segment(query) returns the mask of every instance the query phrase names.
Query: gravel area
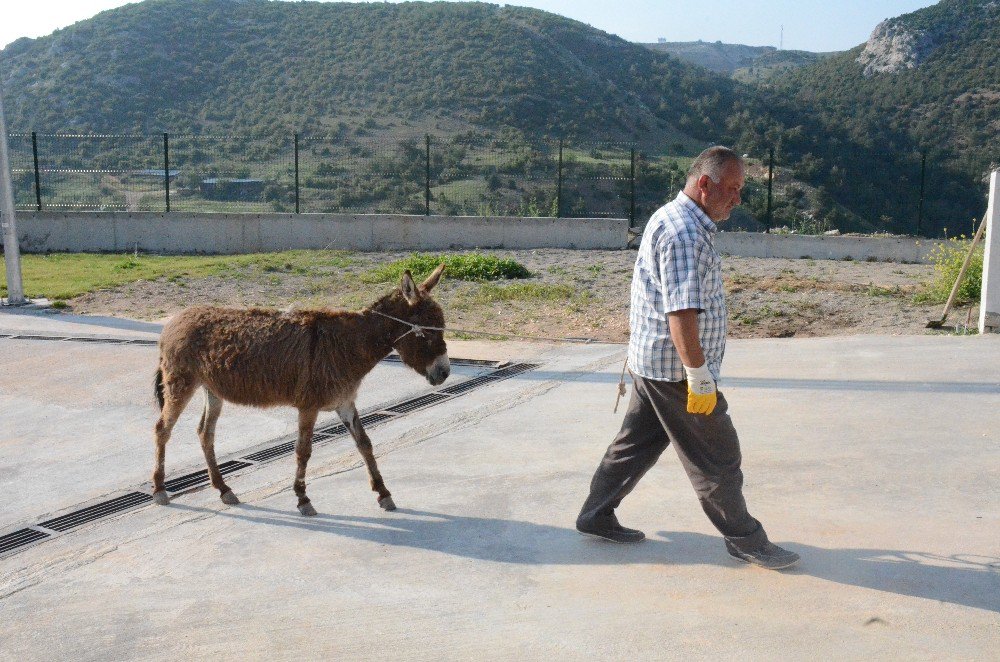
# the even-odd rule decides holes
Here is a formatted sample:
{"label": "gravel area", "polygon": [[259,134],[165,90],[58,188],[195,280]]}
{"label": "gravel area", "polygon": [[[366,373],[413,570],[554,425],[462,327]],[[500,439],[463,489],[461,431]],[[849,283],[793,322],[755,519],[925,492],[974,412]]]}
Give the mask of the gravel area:
{"label": "gravel area", "polygon": [[[724,270],[731,319],[730,338],[791,337],[869,334],[890,335],[927,333],[926,320],[940,316],[942,307],[913,304],[913,296],[933,275],[933,266],[894,263],[725,257]],[[533,278],[496,284],[469,283],[447,278],[447,272],[436,292],[451,328],[561,337],[580,337],[611,341],[627,341],[629,290],[636,250],[596,251],[550,249],[527,251],[480,251],[517,260],[532,272]],[[389,289],[390,285],[364,283],[359,276],[376,266],[405,257],[408,253],[353,253],[349,266],[301,272],[295,270],[236,273],[226,277],[160,279],[86,294],[68,302],[73,312],[155,320],[165,318],[190,304],[203,303],[238,306],[362,308]],[[951,313],[948,321],[964,325],[971,310],[962,306]]]}

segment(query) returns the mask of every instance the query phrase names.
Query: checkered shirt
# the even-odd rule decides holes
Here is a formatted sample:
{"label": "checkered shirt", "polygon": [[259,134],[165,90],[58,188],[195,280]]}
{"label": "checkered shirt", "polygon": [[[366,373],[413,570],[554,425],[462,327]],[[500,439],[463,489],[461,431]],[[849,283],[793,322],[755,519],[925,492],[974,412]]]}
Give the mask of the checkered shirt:
{"label": "checkered shirt", "polygon": [[711,374],[718,381],[725,348],[727,328],[727,317],[720,257],[713,245],[713,235],[718,230],[714,222],[683,192],[674,200],[655,211],[645,228],[634,270],[631,291],[630,326],[631,330],[628,359],[631,371],[648,379],[666,381],[683,381],[686,377],[682,362],[671,340],[667,313],[686,309],[698,309],[699,339]]}

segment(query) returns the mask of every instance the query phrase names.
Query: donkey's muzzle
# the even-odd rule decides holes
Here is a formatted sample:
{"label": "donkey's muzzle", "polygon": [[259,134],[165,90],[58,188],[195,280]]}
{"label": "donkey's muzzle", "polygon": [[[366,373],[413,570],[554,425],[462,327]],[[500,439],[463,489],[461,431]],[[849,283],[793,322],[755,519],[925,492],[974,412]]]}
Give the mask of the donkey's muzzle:
{"label": "donkey's muzzle", "polygon": [[445,381],[450,374],[450,362],[446,354],[435,359],[427,368],[426,376],[429,383],[434,386],[439,385]]}

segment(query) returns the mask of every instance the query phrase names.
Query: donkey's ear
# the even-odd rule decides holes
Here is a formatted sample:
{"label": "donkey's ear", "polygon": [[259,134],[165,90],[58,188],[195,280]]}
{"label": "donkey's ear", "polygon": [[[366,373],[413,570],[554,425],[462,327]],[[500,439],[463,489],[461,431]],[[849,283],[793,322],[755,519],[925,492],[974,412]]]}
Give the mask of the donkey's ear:
{"label": "donkey's ear", "polygon": [[419,302],[420,296],[416,285],[409,270],[405,270],[401,279],[401,283],[400,288],[403,295],[406,300],[410,305],[414,305]]}
{"label": "donkey's ear", "polygon": [[428,292],[438,283],[445,268],[445,263],[441,263],[420,286],[423,291]]}

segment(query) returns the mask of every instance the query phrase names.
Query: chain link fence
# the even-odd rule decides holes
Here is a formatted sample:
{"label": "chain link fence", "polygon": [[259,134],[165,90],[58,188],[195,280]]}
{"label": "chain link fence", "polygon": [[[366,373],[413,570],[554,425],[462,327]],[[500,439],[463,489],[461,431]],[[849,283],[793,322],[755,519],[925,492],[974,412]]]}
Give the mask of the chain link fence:
{"label": "chain link fence", "polygon": [[10,134],[16,205],[19,210],[261,213],[266,212],[507,216],[631,217],[635,206],[635,149],[630,144],[538,142],[465,134],[452,137],[426,135],[394,138],[355,136],[290,136],[276,139],[244,136],[164,135],[153,136],[20,134]]}
{"label": "chain link fence", "polygon": [[[453,135],[357,135],[345,131],[332,136],[86,135],[16,133],[9,136],[17,210],[260,213],[270,212],[598,218],[626,218],[640,226],[657,208],[681,191],[693,155],[666,152],[655,145],[591,141],[529,140],[468,133]],[[961,186],[948,172],[916,154],[906,169],[855,159],[865,172],[807,155],[783,165],[780,150],[747,155],[747,178],[742,207],[736,210],[726,229],[817,234],[837,229],[881,231],[937,236],[950,226],[964,229],[971,211],[947,205],[941,197],[924,199],[925,180],[938,188]],[[834,199],[849,190],[854,212]]]}

